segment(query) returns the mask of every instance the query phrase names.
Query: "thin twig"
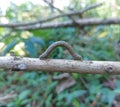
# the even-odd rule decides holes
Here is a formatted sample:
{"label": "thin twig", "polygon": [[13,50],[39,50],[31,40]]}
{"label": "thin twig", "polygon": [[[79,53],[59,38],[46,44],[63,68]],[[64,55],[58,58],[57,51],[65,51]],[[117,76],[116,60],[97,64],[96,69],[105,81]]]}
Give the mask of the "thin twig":
{"label": "thin twig", "polygon": [[46,0],[42,0],[49,5],[51,7],[57,10],[61,13],[64,13],[62,10],[56,7],[48,1]]}
{"label": "thin twig", "polygon": [[96,95],[96,97],[92,103],[91,102],[90,107],[96,107],[102,95],[103,94],[99,93]]}
{"label": "thin twig", "polygon": [[82,79],[84,78],[80,76],[80,80],[81,82],[88,91],[88,86],[84,79]]}
{"label": "thin twig", "polygon": [[0,23],[0,27],[6,27],[10,28],[19,27],[28,26],[38,24],[42,24],[42,23],[50,21],[58,18],[68,16],[72,16],[82,14],[87,11],[91,9],[95,8],[102,5],[101,3],[97,4],[94,4],[88,7],[86,7],[82,10],[81,11],[71,12],[65,14],[55,15],[57,16],[52,16],[48,18],[34,21],[30,22],[18,23],[7,23],[9,24]]}
{"label": "thin twig", "polygon": [[[65,14],[62,10],[56,7],[52,4],[46,0],[42,0],[45,2],[53,8],[59,11],[60,13]],[[68,17],[72,20],[74,24],[77,24],[75,19],[73,17],[68,15]]]}

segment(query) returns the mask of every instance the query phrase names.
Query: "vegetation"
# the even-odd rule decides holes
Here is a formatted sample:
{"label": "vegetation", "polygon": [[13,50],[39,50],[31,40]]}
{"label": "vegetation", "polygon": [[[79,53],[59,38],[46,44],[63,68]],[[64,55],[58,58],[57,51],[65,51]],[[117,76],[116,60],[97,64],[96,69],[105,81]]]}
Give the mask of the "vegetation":
{"label": "vegetation", "polygon": [[[12,72],[5,70],[1,70],[0,75],[0,104],[9,107],[61,107],[111,107],[115,100],[116,95],[120,94],[120,80],[118,76],[114,78],[110,75],[77,74],[75,73],[71,74],[74,80],[66,83],[65,76],[65,79],[63,74],[62,79],[58,79],[61,74],[57,72],[53,73],[50,73],[42,71],[38,72],[34,71],[28,71],[26,72],[22,71],[16,72]],[[9,55],[10,51],[14,51],[16,55],[30,57],[38,58],[40,54],[44,52],[49,45],[56,41],[62,40],[66,41],[73,47],[76,52],[82,56],[84,60],[94,60],[115,61],[117,60],[114,51],[114,47],[119,35],[120,27],[119,25],[97,25],[93,26],[71,26],[64,28],[53,28],[45,29],[23,30],[18,30],[13,27],[9,28],[1,27],[0,30],[0,52],[1,56],[5,55]],[[52,10],[49,5],[42,6],[28,2],[18,6],[12,2],[10,6],[6,11],[5,15],[0,17],[0,22],[17,23],[31,22],[31,21],[43,19],[50,17],[52,13],[52,15],[58,15],[59,11],[56,9]],[[79,18],[100,18],[105,19],[120,15],[119,8],[118,9],[120,3],[116,0],[114,4],[114,8],[112,8],[113,4],[109,1],[103,0],[103,5],[100,7],[92,9],[86,12],[80,16],[74,16],[75,19]],[[74,10],[72,11],[78,11],[84,8],[84,6],[88,6],[98,2],[98,0],[91,0],[82,2],[82,0],[70,0],[69,6],[65,7],[63,11],[66,13],[70,11],[69,9],[71,6]],[[56,58],[73,59],[67,53],[66,51],[59,47],[51,54],[50,58]],[[74,84],[68,87],[62,86],[63,90],[59,92],[57,88],[60,83],[64,83],[69,84],[75,80]],[[72,20],[67,15],[66,17],[62,17],[53,21],[54,22],[62,22],[68,20]],[[8,95],[11,97],[6,99],[1,99]]]}

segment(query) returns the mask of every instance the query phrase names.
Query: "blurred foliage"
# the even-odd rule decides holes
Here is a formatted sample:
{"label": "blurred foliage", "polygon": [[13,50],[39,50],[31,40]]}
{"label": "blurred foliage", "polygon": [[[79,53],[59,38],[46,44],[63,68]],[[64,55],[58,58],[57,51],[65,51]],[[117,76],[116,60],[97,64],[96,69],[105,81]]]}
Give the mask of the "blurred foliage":
{"label": "blurred foliage", "polygon": [[[107,75],[103,75],[79,74],[73,73],[73,76],[77,82],[74,86],[64,90],[64,91],[59,94],[56,94],[55,87],[58,81],[52,80],[52,76],[60,74],[56,72],[52,74],[45,72],[39,72],[33,71],[29,72],[15,72],[10,74],[6,71],[0,71],[0,92],[5,94],[9,93],[13,91],[19,95],[7,104],[7,107],[19,107],[23,106],[28,107],[33,107],[30,105],[34,104],[38,107],[54,107],[52,106],[59,107],[86,107],[90,105],[96,98],[97,94],[102,94],[102,98],[97,103],[99,107],[107,107],[107,105],[111,105],[114,98],[116,94],[120,93],[120,81],[119,78],[116,82],[117,87],[113,90],[110,89],[103,86],[102,82],[110,77]],[[67,41],[74,49],[78,53],[86,60],[98,60],[113,61],[117,60],[115,56],[114,50],[114,46],[119,35],[120,29],[120,25],[111,25],[107,26],[103,25],[97,26],[86,26],[81,28],[71,27],[66,28],[52,29],[25,31],[20,31],[10,30],[6,28],[0,28],[0,55],[7,55],[12,49],[16,55],[31,57],[39,57],[40,54],[45,51],[46,48],[51,44],[56,41],[61,40]],[[23,22],[32,21],[38,19],[42,19],[51,16],[50,8],[45,5],[45,6],[40,5],[36,5],[30,2],[19,5],[13,4],[12,2],[10,6],[6,11],[4,18],[4,20],[10,23],[15,22]],[[117,6],[119,7],[120,3],[116,3],[119,1],[116,1],[115,8],[115,12],[111,5],[109,1],[103,0],[103,6],[86,12],[81,16],[84,18],[90,17],[107,18],[114,16],[119,16],[120,12]],[[87,1],[77,0],[70,0],[69,6],[64,8],[67,13],[70,10],[67,8],[71,7],[75,10],[78,11],[82,9],[86,6],[99,2],[99,0],[91,0]],[[50,57],[55,58],[62,58],[71,59],[71,56],[65,54],[61,54],[65,51],[61,48],[57,48]],[[80,77],[85,81],[85,84],[82,83]],[[62,18],[62,20],[69,20],[69,18],[65,17],[67,18]],[[1,23],[3,19],[1,16],[0,21]]]}

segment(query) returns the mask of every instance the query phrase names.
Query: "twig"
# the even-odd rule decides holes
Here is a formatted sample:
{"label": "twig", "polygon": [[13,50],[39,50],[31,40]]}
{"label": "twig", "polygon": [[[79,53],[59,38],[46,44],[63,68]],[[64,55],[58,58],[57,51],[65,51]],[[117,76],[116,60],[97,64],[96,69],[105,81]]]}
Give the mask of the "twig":
{"label": "twig", "polygon": [[67,14],[62,14],[54,16],[52,16],[48,18],[40,20],[33,21],[31,22],[17,23],[10,23],[8,24],[0,23],[0,27],[9,27],[7,28],[21,27],[28,26],[38,24],[42,24],[42,23],[50,21],[61,17],[70,16],[82,14],[87,11],[91,9],[95,8],[102,5],[103,4],[96,4],[92,5],[88,7],[87,7],[84,9],[80,11],[65,13]]}
{"label": "twig", "polygon": [[[45,1],[47,0],[42,0],[45,2],[50,6],[51,10],[51,12],[53,12],[54,9],[53,4],[54,3],[53,0],[48,0],[51,2]],[[52,14],[53,14],[54,13],[52,13]]]}
{"label": "twig", "polygon": [[99,94],[97,94],[95,99],[94,100],[90,105],[90,107],[96,107],[98,103],[98,102],[100,99],[102,95],[100,92]]}
{"label": "twig", "polygon": [[103,3],[97,3],[99,4],[94,4],[90,6],[86,6],[81,12],[81,14],[91,9],[93,9],[97,7],[102,6]]}
{"label": "twig", "polygon": [[5,104],[6,104],[10,101],[14,99],[17,95],[16,93],[11,93],[9,94],[0,96],[0,103]]}
{"label": "twig", "polygon": [[[65,14],[62,10],[56,7],[52,4],[46,0],[42,0],[45,2],[53,8],[59,11],[60,13]],[[76,21],[73,17],[68,15],[68,17],[72,20],[74,24],[78,25]]]}
{"label": "twig", "polygon": [[49,5],[51,7],[57,10],[61,13],[64,13],[62,10],[56,7],[52,4],[46,0],[42,0]]}
{"label": "twig", "polygon": [[[61,28],[68,27],[75,27],[76,25],[71,21],[67,21],[63,22],[51,23],[49,23],[38,24],[31,26],[17,27],[13,29],[20,30],[28,30],[43,29],[58,28],[59,28],[63,27]],[[76,20],[79,25],[82,26],[88,26],[101,25],[105,25],[116,24],[120,24],[120,18],[115,18],[103,19],[97,18],[99,19],[95,18],[90,18],[92,19],[88,18],[90,19],[82,19]]]}
{"label": "twig", "polygon": [[[46,0],[42,0],[44,1],[48,4],[53,8],[57,10],[62,14],[65,14],[65,12],[64,12],[60,9],[56,7],[52,4]],[[67,15],[73,22],[74,24],[78,25],[75,19],[71,16]]]}
{"label": "twig", "polygon": [[89,89],[87,84],[83,78],[84,77],[80,76],[80,80],[81,82],[87,90]]}

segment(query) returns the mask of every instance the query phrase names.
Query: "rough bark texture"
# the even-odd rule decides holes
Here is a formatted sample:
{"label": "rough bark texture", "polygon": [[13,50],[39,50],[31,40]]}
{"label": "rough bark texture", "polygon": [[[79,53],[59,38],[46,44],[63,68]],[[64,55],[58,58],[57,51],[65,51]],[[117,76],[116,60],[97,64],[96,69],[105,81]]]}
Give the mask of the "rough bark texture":
{"label": "rough bark texture", "polygon": [[120,74],[120,62],[106,61],[82,61],[72,60],[56,59],[51,59],[41,60],[38,58],[24,58],[11,56],[9,57],[0,57],[0,68],[3,69],[9,69],[15,71],[16,71],[26,70],[31,71],[31,70],[38,71],[57,72],[55,71],[60,72],[70,72],[68,73],[74,72],[88,74],[88,73],[93,74]]}
{"label": "rough bark texture", "polygon": [[72,27],[83,26],[87,26],[102,25],[109,25],[114,24],[119,25],[120,23],[120,18],[112,18],[106,19],[94,18],[91,18],[87,19],[79,19],[74,21],[77,23],[75,23],[72,21],[57,22],[55,24],[54,22],[48,23],[42,23],[44,24],[39,23],[31,26],[26,26],[16,27],[13,29],[20,30],[27,30],[42,29],[46,29],[55,28],[59,28],[64,27],[62,28],[67,27]]}

